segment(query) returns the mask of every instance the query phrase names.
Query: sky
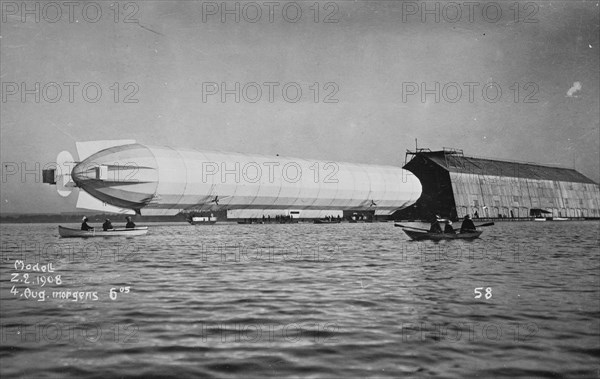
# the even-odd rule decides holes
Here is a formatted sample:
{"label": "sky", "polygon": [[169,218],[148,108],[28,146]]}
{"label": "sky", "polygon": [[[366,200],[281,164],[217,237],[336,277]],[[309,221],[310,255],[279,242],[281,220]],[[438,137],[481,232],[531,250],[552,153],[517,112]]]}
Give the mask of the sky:
{"label": "sky", "polygon": [[75,151],[75,141],[133,139],[144,144],[262,154],[277,154],[308,159],[402,166],[406,150],[417,146],[438,149],[445,147],[462,149],[468,155],[573,167],[598,183],[600,176],[600,80],[599,1],[487,2],[468,3],[376,1],[321,1],[316,9],[314,1],[228,2],[225,10],[220,2],[184,1],[75,1],[71,8],[61,2],[48,6],[41,2],[1,2],[0,39],[0,78],[2,83],[0,156],[2,161],[1,213],[47,213],[75,211],[76,196],[61,198],[32,171],[54,161],[61,150]]}

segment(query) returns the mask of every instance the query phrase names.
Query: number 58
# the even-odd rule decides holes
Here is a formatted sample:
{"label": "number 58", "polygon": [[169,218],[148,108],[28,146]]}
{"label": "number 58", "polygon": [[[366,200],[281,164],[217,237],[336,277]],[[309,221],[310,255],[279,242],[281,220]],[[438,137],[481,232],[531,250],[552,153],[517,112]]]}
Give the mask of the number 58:
{"label": "number 58", "polygon": [[[482,287],[479,287],[474,289],[475,299],[477,299],[481,298],[483,294],[482,293],[481,291],[485,288]],[[490,299],[492,296],[492,288],[490,287],[486,288],[485,289],[485,297],[486,299]]]}

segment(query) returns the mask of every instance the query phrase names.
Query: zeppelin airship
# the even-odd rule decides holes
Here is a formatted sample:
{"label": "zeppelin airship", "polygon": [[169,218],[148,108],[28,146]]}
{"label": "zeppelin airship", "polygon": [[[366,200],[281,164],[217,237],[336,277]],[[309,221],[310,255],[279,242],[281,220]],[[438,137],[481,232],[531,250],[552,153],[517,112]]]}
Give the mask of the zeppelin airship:
{"label": "zeppelin airship", "polygon": [[399,167],[323,161],[277,156],[246,154],[144,145],[132,140],[76,142],[78,159],[74,159],[71,153],[64,151],[58,154],[56,168],[44,171],[44,182],[57,185],[58,194],[65,197],[78,188],[77,208],[97,210],[116,213],[150,215],[172,215],[187,211],[208,211],[250,209],[344,210],[373,211],[377,214],[389,214],[414,204],[421,194],[421,184],[413,174]]}

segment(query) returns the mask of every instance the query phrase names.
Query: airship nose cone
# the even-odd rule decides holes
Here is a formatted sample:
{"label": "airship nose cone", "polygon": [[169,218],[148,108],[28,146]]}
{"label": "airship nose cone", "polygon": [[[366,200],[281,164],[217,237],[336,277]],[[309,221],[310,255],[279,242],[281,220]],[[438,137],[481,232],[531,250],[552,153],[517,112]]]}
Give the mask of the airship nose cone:
{"label": "airship nose cone", "polygon": [[77,164],[72,171],[71,176],[74,181],[78,187],[84,187],[87,181],[98,179],[98,174],[99,166],[93,164],[87,160],[85,160]]}
{"label": "airship nose cone", "polygon": [[158,184],[158,174],[156,161],[150,151],[146,147],[136,144],[108,148],[88,157],[73,168],[71,176],[76,185],[96,198],[106,203],[120,207],[132,209],[138,209],[146,205],[152,200]]}

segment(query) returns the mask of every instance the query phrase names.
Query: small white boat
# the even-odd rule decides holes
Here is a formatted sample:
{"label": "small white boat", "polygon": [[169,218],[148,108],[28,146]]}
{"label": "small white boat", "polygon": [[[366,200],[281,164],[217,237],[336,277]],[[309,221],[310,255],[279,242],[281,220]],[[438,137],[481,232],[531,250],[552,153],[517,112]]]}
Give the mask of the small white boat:
{"label": "small white boat", "polygon": [[216,217],[200,216],[195,216],[190,219],[189,218],[188,222],[193,225],[203,224],[207,224],[211,225],[216,223],[217,219]]}
{"label": "small white boat", "polygon": [[78,238],[105,237],[130,236],[138,236],[147,234],[148,230],[148,227],[138,227],[130,229],[113,229],[105,231],[100,228],[87,231],[76,229],[64,227],[59,225],[59,235],[64,238]]}
{"label": "small white boat", "polygon": [[546,221],[546,218],[534,218],[534,221],[541,222]]}

